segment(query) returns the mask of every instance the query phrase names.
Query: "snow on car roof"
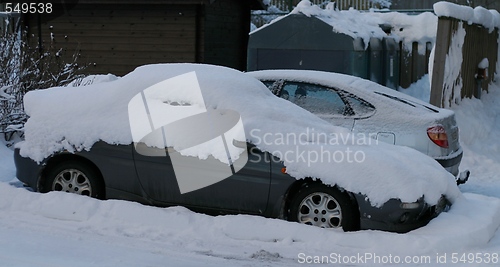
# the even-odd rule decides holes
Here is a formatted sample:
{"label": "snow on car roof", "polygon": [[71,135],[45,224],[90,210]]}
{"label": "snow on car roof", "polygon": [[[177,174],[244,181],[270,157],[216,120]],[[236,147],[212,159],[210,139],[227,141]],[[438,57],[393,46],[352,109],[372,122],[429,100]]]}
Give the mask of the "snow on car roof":
{"label": "snow on car roof", "polygon": [[[172,84],[158,99],[160,104],[170,102],[189,102],[193,108],[205,106],[207,110],[226,109],[237,111],[241,115],[247,140],[263,150],[280,157],[287,168],[287,173],[298,179],[307,177],[318,178],[328,184],[336,184],[350,192],[366,194],[373,205],[380,206],[391,198],[398,198],[406,202],[413,202],[423,196],[428,203],[435,204],[444,193],[452,201],[460,194],[455,184],[454,177],[444,170],[436,161],[410,148],[391,146],[358,136],[344,128],[333,126],[292,103],[274,96],[262,83],[249,75],[224,67],[196,64],[158,64],[143,66],[117,80],[80,87],[59,87],[29,92],[24,98],[25,110],[30,117],[25,126],[25,141],[18,144],[22,156],[29,157],[39,162],[57,151],[67,150],[71,152],[90,149],[94,143],[101,140],[110,144],[131,144],[133,140],[128,115],[128,106],[131,99],[144,90],[165,80],[194,72],[199,84],[199,89],[189,83]],[[204,159],[211,155],[217,158],[218,149],[210,146],[198,146],[196,150],[191,149],[189,155]],[[194,97],[196,89],[201,90],[203,97],[202,101]],[[179,115],[165,112],[166,117]],[[168,144],[175,148],[178,143]]]}

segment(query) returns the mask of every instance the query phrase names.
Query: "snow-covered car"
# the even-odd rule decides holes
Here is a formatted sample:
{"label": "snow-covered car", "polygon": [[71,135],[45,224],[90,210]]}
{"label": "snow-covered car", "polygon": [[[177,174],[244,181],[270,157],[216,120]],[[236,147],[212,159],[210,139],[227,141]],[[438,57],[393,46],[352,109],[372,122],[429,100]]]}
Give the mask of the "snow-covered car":
{"label": "snow-covered car", "polygon": [[252,214],[295,221],[327,228],[341,228],[345,230],[372,229],[405,232],[424,225],[448,207],[460,194],[451,175],[432,159],[410,148],[389,145],[355,134],[345,128],[334,126],[294,104],[275,96],[258,80],[241,72],[223,67],[197,64],[161,64],[143,66],[114,81],[75,88],[59,87],[29,92],[24,99],[25,109],[30,117],[25,126],[25,140],[17,144],[14,155],[18,179],[38,192],[62,191],[104,199],[125,199],[158,206],[182,205],[191,209],[212,214]]}
{"label": "snow-covered car", "polygon": [[317,115],[332,124],[342,126],[352,130],[369,134],[380,141],[392,144],[411,147],[435,159],[448,171],[457,177],[457,183],[464,183],[468,179],[469,171],[465,171],[459,175],[459,167],[463,154],[459,141],[459,131],[453,111],[439,108],[412,97],[364,79],[342,74],[328,72],[304,70],[264,70],[247,73],[266,84],[275,94],[292,102]]}

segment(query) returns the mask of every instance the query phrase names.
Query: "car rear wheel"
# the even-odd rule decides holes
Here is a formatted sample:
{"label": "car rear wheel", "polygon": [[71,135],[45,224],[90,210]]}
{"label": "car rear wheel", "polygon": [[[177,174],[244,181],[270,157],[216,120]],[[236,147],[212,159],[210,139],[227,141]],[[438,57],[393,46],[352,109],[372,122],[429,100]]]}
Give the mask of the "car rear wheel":
{"label": "car rear wheel", "polygon": [[84,195],[96,198],[102,198],[104,189],[100,177],[95,170],[86,164],[76,161],[65,161],[48,170],[47,176],[43,188],[45,192],[52,191],[59,191],[77,194],[80,195]]}
{"label": "car rear wheel", "polygon": [[324,184],[307,184],[298,192],[290,203],[289,216],[290,220],[305,224],[312,225],[324,228],[341,228],[345,231],[353,231],[359,229],[359,216],[355,206],[350,199],[347,193],[341,191],[336,188],[323,185]]}

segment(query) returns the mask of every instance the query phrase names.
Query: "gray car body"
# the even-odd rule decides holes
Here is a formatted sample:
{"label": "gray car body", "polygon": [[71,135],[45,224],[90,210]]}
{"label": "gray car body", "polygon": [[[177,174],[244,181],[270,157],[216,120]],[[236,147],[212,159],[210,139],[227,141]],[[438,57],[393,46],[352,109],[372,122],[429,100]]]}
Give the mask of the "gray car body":
{"label": "gray car body", "polygon": [[[96,170],[105,185],[105,198],[128,200],[161,207],[179,205],[198,211],[214,215],[221,214],[251,214],[274,218],[287,219],[288,206],[293,195],[303,186],[314,181],[308,180],[297,180],[282,171],[283,166],[279,159],[272,157],[269,153],[259,151],[253,145],[248,146],[249,161],[244,168],[229,178],[207,187],[185,194],[180,194],[169,157],[151,157],[143,156],[136,152],[133,145],[112,145],[98,141],[91,150],[73,153],[61,152],[53,155],[38,163],[19,154],[19,149],[15,150],[14,156],[18,179],[36,191],[47,191],[42,188],[47,170],[66,160],[75,160],[86,164]],[[400,200],[392,199],[380,207],[373,207],[364,195],[349,193],[351,201],[359,208],[360,222],[360,229],[373,229],[400,232],[406,232],[425,225],[449,205],[444,197],[436,206],[430,206],[421,199],[417,201],[418,207],[410,209],[402,208]],[[403,222],[399,221],[403,215],[407,219]],[[260,160],[251,160],[256,157]]]}

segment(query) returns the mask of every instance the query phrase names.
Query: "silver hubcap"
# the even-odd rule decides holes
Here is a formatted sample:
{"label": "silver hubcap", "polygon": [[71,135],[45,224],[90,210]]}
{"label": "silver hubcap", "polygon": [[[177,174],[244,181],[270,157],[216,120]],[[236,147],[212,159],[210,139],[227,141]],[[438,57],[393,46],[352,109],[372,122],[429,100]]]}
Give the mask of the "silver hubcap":
{"label": "silver hubcap", "polygon": [[302,223],[321,227],[326,228],[332,228],[341,227],[342,217],[341,207],[335,198],[328,194],[322,193],[314,193],[307,196],[300,204],[298,214],[298,222]]}
{"label": "silver hubcap", "polygon": [[91,196],[92,194],[91,184],[89,180],[86,175],[82,172],[76,169],[66,169],[59,173],[56,177],[52,185],[52,191],[62,191],[82,195]]}

